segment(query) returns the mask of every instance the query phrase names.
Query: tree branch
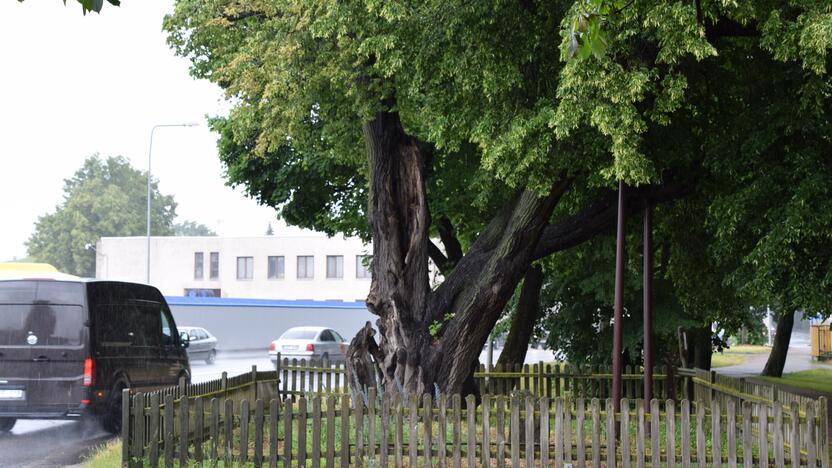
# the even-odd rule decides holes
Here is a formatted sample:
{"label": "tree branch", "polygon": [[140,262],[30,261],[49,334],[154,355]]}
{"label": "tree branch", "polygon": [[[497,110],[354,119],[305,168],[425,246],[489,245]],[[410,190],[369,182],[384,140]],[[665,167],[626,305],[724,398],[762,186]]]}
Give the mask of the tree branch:
{"label": "tree branch", "polygon": [[[617,192],[609,191],[574,215],[551,225],[545,228],[535,251],[534,259],[540,259],[553,253],[573,247],[586,241],[598,234],[613,228],[617,217]],[[688,182],[670,180],[661,184],[628,189],[627,196],[626,210],[628,214],[640,211],[648,204],[655,204],[684,197],[693,189]]]}

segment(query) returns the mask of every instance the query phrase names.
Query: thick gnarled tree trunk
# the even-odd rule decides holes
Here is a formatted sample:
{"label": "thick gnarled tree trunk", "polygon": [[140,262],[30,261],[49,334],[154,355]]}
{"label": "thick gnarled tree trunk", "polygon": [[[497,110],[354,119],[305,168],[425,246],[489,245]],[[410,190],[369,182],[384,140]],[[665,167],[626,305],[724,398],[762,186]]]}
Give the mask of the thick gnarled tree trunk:
{"label": "thick gnarled tree trunk", "polygon": [[[380,334],[377,355],[384,391],[420,394],[438,389],[444,393],[460,393],[471,376],[482,346],[513,291],[532,261],[535,247],[555,205],[569,184],[565,179],[553,185],[550,194],[543,196],[528,190],[519,191],[459,261],[439,288],[431,292],[428,275],[429,248],[428,227],[430,222],[424,184],[425,162],[417,141],[404,132],[397,114],[390,112],[381,112],[363,127],[371,171],[370,220],[373,232],[373,277],[367,303],[369,310],[379,316],[377,323]],[[361,352],[358,343],[351,348],[350,367],[368,369],[369,352]],[[428,330],[433,323],[443,323],[437,336],[431,336]],[[374,385],[359,378],[359,385]]]}
{"label": "thick gnarled tree trunk", "polygon": [[398,114],[390,112],[381,112],[363,127],[370,165],[370,219],[373,235],[372,281],[367,303],[369,310],[380,317],[377,323],[380,333],[380,366],[385,391],[397,391],[420,394],[425,391],[424,383],[430,380],[422,363],[430,353],[429,336],[425,325],[429,288],[428,265],[428,230],[429,220],[425,193],[423,156],[416,141],[402,130]]}
{"label": "thick gnarled tree trunk", "polygon": [[[438,391],[449,394],[469,391],[480,351],[510,296],[534,259],[579,243],[610,226],[612,219],[606,197],[558,225],[547,227],[552,211],[572,181],[565,176],[554,182],[546,195],[521,188],[490,222],[463,256],[459,245],[448,241],[451,226],[439,219],[437,227],[448,255],[439,267],[446,273],[442,284],[432,292],[429,283],[429,257],[442,259],[443,254],[428,238],[430,219],[425,190],[426,159],[417,141],[403,130],[398,113],[383,110],[362,126],[368,153],[370,177],[369,217],[373,235],[372,283],[367,300],[368,309],[377,316],[378,341],[366,327],[352,342],[348,354],[351,384],[369,387],[376,386],[374,375],[380,375],[382,391],[415,394]],[[653,203],[659,197],[675,198],[684,191],[668,186],[642,188],[632,199]],[[439,325],[437,334],[430,334],[431,325]]]}

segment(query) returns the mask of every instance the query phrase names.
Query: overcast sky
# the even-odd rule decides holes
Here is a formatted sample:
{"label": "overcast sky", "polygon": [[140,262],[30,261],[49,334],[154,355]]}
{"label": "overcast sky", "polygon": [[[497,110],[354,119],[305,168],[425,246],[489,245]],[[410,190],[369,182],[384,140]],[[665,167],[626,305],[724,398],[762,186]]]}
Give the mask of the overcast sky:
{"label": "overcast sky", "polygon": [[77,1],[68,0],[66,7],[58,0],[0,1],[0,195],[0,261],[26,256],[25,242],[31,234],[37,217],[53,210],[62,199],[63,179],[70,177],[88,155],[98,152],[103,156],[122,155],[143,171],[147,168],[149,136],[153,124],[199,122],[199,128],[165,128],[155,131],[151,171],[159,180],[162,193],[175,195],[178,218],[199,221],[225,236],[263,235],[275,213],[225,186],[215,144],[216,136],[205,126],[205,115],[223,114],[227,108],[219,88],[208,82],[195,80],[188,74],[188,61],[175,56],[166,44],[161,25],[164,14],[172,10],[173,2],[157,0],[123,0],[121,8],[106,4],[101,14],[82,15]]}

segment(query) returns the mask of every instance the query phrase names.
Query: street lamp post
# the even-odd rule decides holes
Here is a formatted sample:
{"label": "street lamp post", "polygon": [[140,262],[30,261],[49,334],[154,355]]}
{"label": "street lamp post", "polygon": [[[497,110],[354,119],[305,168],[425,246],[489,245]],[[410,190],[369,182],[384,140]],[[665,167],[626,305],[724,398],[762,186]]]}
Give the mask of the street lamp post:
{"label": "street lamp post", "polygon": [[180,124],[162,124],[153,126],[150,135],[150,142],[148,156],[147,185],[147,198],[146,202],[147,208],[147,218],[146,223],[147,233],[146,283],[150,284],[150,257],[151,249],[150,245],[151,239],[151,166],[153,142],[154,133],[157,128],[168,127],[193,127],[199,125],[196,123],[182,123]]}

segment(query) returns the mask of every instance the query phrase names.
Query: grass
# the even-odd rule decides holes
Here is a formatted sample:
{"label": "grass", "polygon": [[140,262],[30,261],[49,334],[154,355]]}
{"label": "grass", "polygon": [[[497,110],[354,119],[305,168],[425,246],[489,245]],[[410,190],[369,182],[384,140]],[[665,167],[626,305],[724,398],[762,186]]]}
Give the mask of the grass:
{"label": "grass", "polygon": [[712,356],[711,368],[716,368],[732,366],[741,364],[746,361],[746,356],[738,354],[717,353]]}
{"label": "grass", "polygon": [[785,374],[781,378],[771,377],[760,377],[760,379],[770,383],[777,384],[787,385],[799,388],[832,394],[832,370],[826,369],[814,369],[810,370]]}
{"label": "grass", "polygon": [[757,345],[736,345],[726,349],[725,353],[730,354],[758,354],[769,353],[771,350],[771,348],[767,346]]}
{"label": "grass", "polygon": [[748,356],[758,354],[770,353],[770,348],[765,346],[753,345],[736,345],[726,349],[721,353],[714,353],[712,357],[712,367],[715,368],[731,366],[742,364],[746,361]]}
{"label": "grass", "polygon": [[106,468],[117,467],[121,465],[121,455],[122,445],[120,439],[114,439],[98,447],[90,453],[84,463],[84,468]]}

